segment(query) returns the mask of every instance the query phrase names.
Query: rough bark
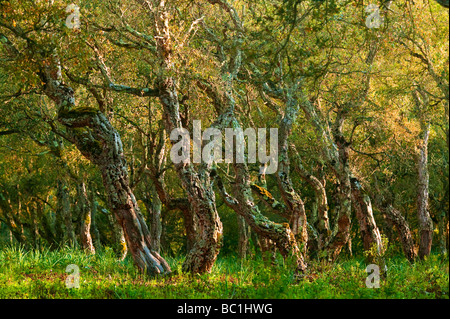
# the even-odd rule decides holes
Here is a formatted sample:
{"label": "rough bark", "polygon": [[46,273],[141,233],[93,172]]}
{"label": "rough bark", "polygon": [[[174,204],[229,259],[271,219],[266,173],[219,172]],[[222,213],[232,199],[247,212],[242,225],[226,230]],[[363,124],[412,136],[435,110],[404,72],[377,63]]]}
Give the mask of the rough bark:
{"label": "rough bark", "polygon": [[[205,171],[201,175],[195,170],[192,164],[182,162],[174,165],[183,187],[187,193],[188,200],[197,221],[196,230],[196,239],[194,245],[187,255],[182,269],[187,272],[199,273],[210,272],[220,250],[222,243],[222,225],[215,204],[215,195],[210,182],[209,172]],[[182,127],[181,119],[179,113],[179,103],[175,86],[172,78],[166,78],[160,82],[159,90],[160,94],[160,100],[164,110],[165,115],[166,130],[170,133],[173,129]]]}
{"label": "rough bark", "polygon": [[123,261],[126,257],[128,253],[128,247],[124,233],[124,231],[121,226],[122,225],[118,224],[116,220],[114,215],[110,214],[108,214],[108,218],[109,224],[111,231],[112,236],[111,237],[113,250],[116,255],[120,261]]}
{"label": "rough bark", "polygon": [[348,242],[350,238],[351,216],[351,194],[350,171],[348,160],[349,156],[349,144],[345,139],[343,135],[343,126],[345,118],[345,112],[339,111],[332,131],[320,110],[313,105],[306,96],[300,96],[299,100],[299,104],[308,119],[312,124],[321,138],[323,143],[323,154],[338,181],[337,194],[337,203],[336,207],[337,213],[336,222],[325,246],[328,260],[333,261],[338,257],[342,249]]}
{"label": "rough bark", "polygon": [[[187,193],[187,197],[195,218],[199,222],[196,226],[196,239],[194,245],[187,255],[182,269],[187,272],[198,273],[210,272],[222,245],[222,225],[215,204],[215,195],[211,185],[208,169],[198,173],[190,163],[179,163],[174,166],[183,187]],[[147,7],[154,16],[155,30],[159,33],[155,36],[157,52],[160,65],[159,74],[157,81],[158,96],[163,109],[164,124],[167,132],[183,127],[179,110],[179,101],[174,78],[168,75],[174,72],[172,40],[169,25],[169,15],[165,7],[165,3],[161,2],[157,10],[153,8],[151,3],[147,2]]]}
{"label": "rough bark", "polygon": [[[287,223],[283,224],[275,223],[261,214],[258,207],[254,202],[252,194],[251,181],[248,168],[246,164],[233,161],[232,165],[234,170],[235,176],[232,195],[228,194],[220,177],[216,170],[210,171],[216,179],[219,190],[224,202],[238,214],[243,217],[252,230],[263,237],[273,241],[284,258],[293,258],[295,262],[297,271],[303,273],[307,268],[299,249],[294,235]],[[237,78],[241,66],[242,58],[241,46],[243,42],[245,32],[239,16],[233,6],[226,1],[214,0],[209,3],[219,5],[229,17],[233,24],[234,34],[232,48],[226,48],[216,37],[213,31],[209,29],[203,24],[203,26],[211,41],[219,47],[218,61],[222,64],[221,75],[224,82],[223,97],[214,89],[210,88],[205,91],[214,103],[218,116],[212,127],[222,129],[229,127],[236,129],[242,129],[235,116],[235,109],[236,103],[234,95],[234,82]]]}
{"label": "rough bark", "polygon": [[182,211],[186,236],[186,251],[188,252],[194,247],[196,239],[196,233],[197,231],[195,226],[194,217],[192,210],[190,208],[183,209]]}
{"label": "rough bark", "polygon": [[307,250],[308,235],[307,230],[307,221],[305,209],[303,201],[297,191],[294,189],[290,174],[289,144],[288,139],[292,132],[292,126],[296,118],[298,110],[298,104],[288,92],[285,114],[281,121],[279,132],[280,132],[278,150],[279,154],[278,159],[278,170],[276,176],[281,195],[291,216],[289,221],[292,231],[299,241],[303,255]]}

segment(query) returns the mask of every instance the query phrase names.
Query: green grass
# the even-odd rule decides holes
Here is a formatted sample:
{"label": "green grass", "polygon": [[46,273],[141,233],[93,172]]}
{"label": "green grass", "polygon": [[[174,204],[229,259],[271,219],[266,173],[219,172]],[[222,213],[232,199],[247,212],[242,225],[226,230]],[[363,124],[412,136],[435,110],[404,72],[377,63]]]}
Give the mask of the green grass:
{"label": "green grass", "polygon": [[[26,252],[17,248],[4,248],[0,253],[0,298],[156,298],[184,299],[195,298],[218,298],[222,299],[235,298],[290,298],[299,299],[312,298],[316,299],[345,298],[449,298],[449,271],[448,256],[432,255],[425,261],[410,264],[402,257],[387,259],[388,273],[387,278],[381,279],[380,288],[368,289],[365,284],[367,275],[364,262],[360,259],[351,259],[342,261],[333,265],[310,261],[308,275],[301,281],[295,279],[292,268],[280,261],[275,265],[268,264],[259,259],[241,262],[238,258],[228,257],[219,258],[210,274],[194,275],[181,273],[182,258],[169,258],[168,261],[174,271],[175,275],[159,278],[150,278],[136,271],[131,260],[117,261],[110,250],[91,256],[70,248],[52,251],[46,249]],[[65,281],[68,275],[65,271],[68,264],[77,264],[80,269],[80,288],[66,289]]]}

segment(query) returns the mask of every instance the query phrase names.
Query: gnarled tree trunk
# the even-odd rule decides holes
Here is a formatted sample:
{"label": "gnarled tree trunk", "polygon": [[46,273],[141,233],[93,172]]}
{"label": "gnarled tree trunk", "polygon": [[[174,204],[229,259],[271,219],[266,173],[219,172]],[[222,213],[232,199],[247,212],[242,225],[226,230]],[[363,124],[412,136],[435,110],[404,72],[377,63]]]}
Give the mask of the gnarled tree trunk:
{"label": "gnarled tree trunk", "polygon": [[143,232],[148,231],[147,226],[140,217],[140,210],[129,185],[129,179],[126,162],[123,152],[122,142],[120,136],[103,113],[92,108],[83,107],[75,108],[74,89],[62,83],[61,72],[58,57],[53,56],[44,62],[46,66],[42,69],[40,75],[43,82],[46,95],[55,102],[58,108],[58,121],[66,127],[70,139],[77,147],[84,156],[99,167],[108,199],[108,203],[118,222],[124,231],[126,240],[134,261],[139,268],[151,274],[164,274],[170,272],[170,268],[165,260],[157,253],[153,251],[150,240]]}
{"label": "gnarled tree trunk", "polygon": [[[193,213],[197,221],[195,229],[196,233],[196,239],[194,245],[187,255],[182,269],[187,272],[199,273],[210,272],[222,245],[222,238],[223,228],[216,208],[214,191],[210,182],[210,178],[208,172],[204,171],[200,174],[196,171],[191,163],[185,163],[181,162],[174,165],[183,187],[186,191],[188,200]],[[160,94],[159,98],[163,107],[166,126],[168,133],[177,128],[182,128],[181,119],[179,113],[179,103],[175,86],[172,78],[166,78],[160,82],[159,90]]]}

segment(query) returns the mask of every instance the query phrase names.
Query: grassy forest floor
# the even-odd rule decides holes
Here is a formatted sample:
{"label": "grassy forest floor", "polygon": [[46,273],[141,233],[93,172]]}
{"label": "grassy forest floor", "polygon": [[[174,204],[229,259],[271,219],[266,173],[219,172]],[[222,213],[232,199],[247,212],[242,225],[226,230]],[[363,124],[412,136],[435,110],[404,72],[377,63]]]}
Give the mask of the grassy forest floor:
{"label": "grassy forest floor", "polygon": [[[449,299],[449,263],[448,256],[433,254],[427,260],[410,264],[404,257],[392,257],[387,259],[388,276],[380,281],[380,288],[368,289],[365,284],[367,275],[363,259],[354,258],[341,261],[333,265],[310,261],[308,276],[299,282],[295,280],[292,268],[280,261],[273,265],[258,258],[242,262],[234,257],[219,257],[211,273],[202,275],[190,275],[181,273],[182,258],[166,258],[175,273],[169,277],[152,279],[136,271],[128,256],[124,261],[118,261],[110,249],[90,256],[76,249],[23,251],[17,248],[4,248],[0,253],[0,298],[144,298],[148,299],[167,298],[173,299],[208,298],[220,299],[235,298],[274,298],[313,299],[344,298],[444,298]],[[80,270],[80,288],[67,289],[65,282],[68,275],[65,271],[69,264],[76,264]]]}

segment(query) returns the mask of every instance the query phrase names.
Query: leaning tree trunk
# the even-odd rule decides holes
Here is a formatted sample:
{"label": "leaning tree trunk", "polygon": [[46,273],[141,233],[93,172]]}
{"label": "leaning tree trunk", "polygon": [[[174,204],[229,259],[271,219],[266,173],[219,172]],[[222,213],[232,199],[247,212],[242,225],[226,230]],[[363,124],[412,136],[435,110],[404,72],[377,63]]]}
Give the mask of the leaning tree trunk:
{"label": "leaning tree trunk", "polygon": [[383,204],[383,209],[387,217],[397,230],[399,234],[402,245],[403,251],[406,257],[410,262],[414,261],[416,257],[416,253],[414,247],[414,241],[408,224],[406,220],[398,210],[394,208],[391,204],[387,204]]}
{"label": "leaning tree trunk", "polygon": [[129,179],[126,162],[123,152],[122,142],[120,136],[103,113],[95,109],[87,107],[75,107],[74,89],[62,83],[61,72],[58,57],[53,56],[43,64],[47,66],[39,73],[44,84],[44,93],[57,104],[58,112],[58,121],[66,127],[69,138],[86,158],[99,167],[102,176],[103,184],[107,193],[108,203],[118,222],[123,229],[127,243],[135,264],[142,270],[152,275],[170,272],[170,268],[165,260],[157,253],[153,251],[149,237],[144,235],[144,231],[149,229],[140,217],[140,211],[133,193],[129,185]]}
{"label": "leaning tree trunk", "polygon": [[430,254],[431,250],[433,234],[433,223],[428,209],[429,194],[428,196],[429,188],[428,157],[428,142],[430,130],[430,124],[422,125],[422,134],[423,134],[417,157],[418,180],[417,199],[417,214],[419,222],[419,227],[420,235],[418,256],[422,259]]}
{"label": "leaning tree trunk", "polygon": [[293,258],[296,265],[296,269],[300,274],[306,271],[307,266],[298,247],[296,239],[290,228],[288,223],[281,224],[271,221],[261,213],[252,196],[251,183],[248,169],[245,164],[234,163],[235,173],[235,187],[233,187],[233,196],[228,194],[220,177],[216,172],[214,172],[219,190],[227,206],[243,217],[252,230],[260,236],[273,241],[283,258]]}
{"label": "leaning tree trunk", "polygon": [[135,198],[129,186],[129,182],[126,163],[123,153],[122,143],[119,135],[101,112],[90,109],[76,109],[60,112],[59,120],[71,130],[73,141],[82,153],[100,168],[104,186],[107,191],[108,203],[124,233],[128,248],[137,266],[151,274],[163,274],[171,271],[169,266],[157,253],[153,251],[152,244],[148,236],[143,233],[148,230],[147,226],[140,216],[140,211]]}
{"label": "leaning tree trunk", "polygon": [[377,188],[376,189],[371,196],[375,199],[375,203],[382,212],[387,220],[388,226],[392,225],[397,231],[401,241],[402,249],[406,258],[413,263],[416,257],[416,253],[414,245],[414,242],[410,228],[407,221],[403,216],[400,211],[394,208],[390,201],[386,200],[381,190]]}

